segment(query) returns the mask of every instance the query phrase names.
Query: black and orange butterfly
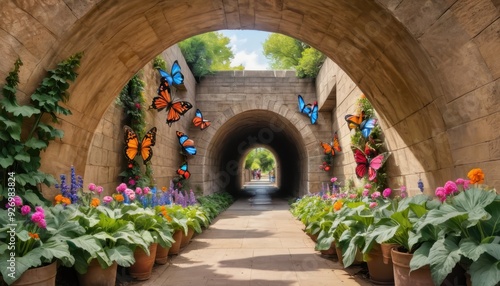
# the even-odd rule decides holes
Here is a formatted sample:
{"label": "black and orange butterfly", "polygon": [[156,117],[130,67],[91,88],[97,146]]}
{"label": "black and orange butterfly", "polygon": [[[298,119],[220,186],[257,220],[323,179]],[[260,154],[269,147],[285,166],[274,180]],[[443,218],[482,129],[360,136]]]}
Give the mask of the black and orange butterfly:
{"label": "black and orange butterfly", "polygon": [[208,127],[210,126],[211,122],[208,120],[203,119],[203,116],[200,110],[198,109],[197,108],[195,115],[195,116],[192,120],[195,126],[199,126],[201,130],[203,130]]}
{"label": "black and orange butterfly", "polygon": [[350,114],[345,115],[345,119],[348,124],[349,131],[356,128],[359,127],[364,120],[365,120],[365,116],[364,112],[358,112],[358,115],[354,115]]}
{"label": "black and orange butterfly", "polygon": [[185,179],[189,179],[190,175],[191,175],[189,171],[188,170],[188,163],[186,162],[184,162],[179,168],[177,171],[177,173],[181,178]]}
{"label": "black and orange butterfly", "polygon": [[124,150],[126,156],[129,161],[133,161],[137,154],[140,153],[145,165],[152,157],[153,151],[151,147],[155,145],[156,135],[157,129],[158,128],[154,127],[149,130],[144,137],[140,143],[137,135],[130,127],[125,125],[124,127],[125,137],[124,135],[126,145]]}
{"label": "black and orange butterfly", "polygon": [[341,152],[341,148],[339,143],[338,136],[337,132],[334,133],[333,142],[330,144],[323,142],[320,141],[320,144],[323,149],[325,154],[328,155],[335,155],[335,152]]}
{"label": "black and orange butterfly", "polygon": [[196,155],[196,151],[197,152],[195,145],[194,147],[194,142],[191,138],[190,140],[187,135],[180,131],[176,131],[176,136],[177,134],[178,139],[183,151],[188,154],[191,155]]}
{"label": "black and orange butterfly", "polygon": [[186,101],[173,101],[171,94],[169,85],[166,79],[162,78],[158,91],[158,96],[153,98],[153,101],[149,109],[156,109],[159,111],[166,109],[167,115],[166,123],[171,127],[172,123],[178,121],[186,112],[192,108],[192,104]]}

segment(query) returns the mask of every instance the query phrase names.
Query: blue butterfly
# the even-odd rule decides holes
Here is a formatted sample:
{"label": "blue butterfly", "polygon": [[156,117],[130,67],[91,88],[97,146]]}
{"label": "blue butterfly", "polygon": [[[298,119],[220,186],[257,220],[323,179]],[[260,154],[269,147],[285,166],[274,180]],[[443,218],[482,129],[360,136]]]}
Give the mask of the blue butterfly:
{"label": "blue butterfly", "polygon": [[304,100],[301,95],[298,95],[298,103],[299,111],[302,113],[307,114],[310,118],[311,124],[315,124],[317,122],[318,116],[318,106],[317,102],[314,102],[314,104],[306,104]]}
{"label": "blue butterfly", "polygon": [[373,118],[369,118],[365,120],[360,123],[359,128],[364,138],[368,138],[373,128],[375,128],[376,122],[377,124],[377,119]]}
{"label": "blue butterfly", "polygon": [[189,137],[182,132],[178,131],[176,133],[180,144],[184,152],[190,155],[196,155],[196,147],[194,146],[194,142],[193,140],[188,138]]}
{"label": "blue butterfly", "polygon": [[162,78],[163,78],[168,82],[169,86],[178,85],[179,85],[183,84],[184,80],[184,76],[181,72],[181,68],[177,60],[173,63],[172,67],[171,72],[170,74],[163,70],[159,68],[158,69],[159,72]]}

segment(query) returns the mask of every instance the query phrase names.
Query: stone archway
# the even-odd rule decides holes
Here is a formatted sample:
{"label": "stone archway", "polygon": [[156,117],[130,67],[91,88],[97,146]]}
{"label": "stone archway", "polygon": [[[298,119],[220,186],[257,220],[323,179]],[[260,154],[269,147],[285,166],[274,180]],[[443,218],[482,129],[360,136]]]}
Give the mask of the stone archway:
{"label": "stone archway", "polygon": [[[73,95],[67,104],[74,115],[63,119],[62,128],[78,135],[51,145],[44,157],[44,170],[54,174],[61,173],[73,163],[79,170],[84,168],[91,137],[105,110],[126,81],[149,60],[166,48],[195,34],[222,29],[255,29],[286,34],[308,43],[323,52],[345,70],[372,102],[382,118],[386,128],[399,136],[393,147],[403,149],[427,168],[425,174],[433,184],[462,173],[471,166],[484,166],[487,175],[499,174],[500,160],[498,149],[498,130],[488,122],[498,122],[499,101],[484,107],[486,100],[499,97],[498,81],[500,70],[498,55],[500,23],[498,1],[429,1],[422,5],[411,0],[357,2],[341,0],[324,1],[316,0],[282,1],[252,0],[204,1],[198,0],[186,2],[170,1],[136,0],[123,3],[113,0],[90,1],[55,1],[45,4],[10,1],[1,6],[0,38],[4,60],[0,65],[0,75],[3,79],[16,58],[20,57],[26,62],[21,77],[21,91],[27,94],[32,92],[45,70],[64,58],[79,51],[86,52],[79,71],[80,77],[71,90]],[[59,157],[58,163],[52,163],[50,158]],[[477,155],[477,146],[485,147]],[[492,184],[499,183],[497,176]],[[463,140],[465,134],[471,140]]]}

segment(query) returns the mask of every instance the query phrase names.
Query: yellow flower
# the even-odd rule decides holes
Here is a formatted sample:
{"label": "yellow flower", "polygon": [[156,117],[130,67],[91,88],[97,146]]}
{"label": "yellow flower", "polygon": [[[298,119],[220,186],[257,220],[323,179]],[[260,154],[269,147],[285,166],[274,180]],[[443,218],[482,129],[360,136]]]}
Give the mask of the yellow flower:
{"label": "yellow flower", "polygon": [[471,170],[470,170],[467,176],[470,180],[470,183],[473,184],[477,183],[482,184],[484,181],[484,175],[483,171],[479,168],[475,168]]}
{"label": "yellow flower", "polygon": [[95,207],[99,206],[100,202],[101,201],[97,198],[92,198],[90,205],[91,207]]}
{"label": "yellow flower", "polygon": [[339,211],[342,207],[343,206],[343,202],[339,200],[335,202],[333,206],[333,207],[335,211]]}

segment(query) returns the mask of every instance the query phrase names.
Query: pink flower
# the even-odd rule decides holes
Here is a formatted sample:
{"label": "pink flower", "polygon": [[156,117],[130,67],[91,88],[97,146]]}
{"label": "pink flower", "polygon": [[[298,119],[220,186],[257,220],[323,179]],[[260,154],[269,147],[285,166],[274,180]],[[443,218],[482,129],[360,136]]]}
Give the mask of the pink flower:
{"label": "pink flower", "polygon": [[148,187],[144,187],[143,190],[144,195],[145,195],[149,194],[150,190],[150,188]]}
{"label": "pink flower", "polygon": [[456,179],[455,183],[458,185],[464,185],[465,180],[463,178],[459,178],[457,179]]}
{"label": "pink flower", "polygon": [[135,193],[138,195],[142,195],[142,189],[139,187],[138,186],[135,190]]}
{"label": "pink flower", "polygon": [[378,205],[377,202],[371,202],[369,205],[370,208],[374,208]]}
{"label": "pink flower", "polygon": [[45,218],[44,214],[40,212],[37,212],[33,213],[31,217],[31,221],[35,223],[39,223],[41,220]]}
{"label": "pink flower", "polygon": [[402,199],[403,198],[406,198],[408,195],[406,191],[402,191],[400,195]]}
{"label": "pink flower", "polygon": [[39,228],[45,229],[47,227],[47,223],[45,219],[41,219],[40,221],[36,223]]}
{"label": "pink flower", "polygon": [[349,197],[350,199],[354,199],[357,198],[357,194],[350,194]]}
{"label": "pink flower", "polygon": [[25,205],[21,207],[21,214],[24,216],[28,215],[31,211],[31,207],[29,205]]}
{"label": "pink flower", "polygon": [[90,183],[88,186],[88,190],[91,190],[89,191],[94,192],[96,189],[96,185],[94,183]]}
{"label": "pink flower", "polygon": [[110,196],[106,196],[104,197],[103,198],[103,202],[107,204],[108,203],[112,202],[113,200],[114,199]]}
{"label": "pink flower", "polygon": [[127,185],[125,183],[121,183],[121,184],[117,186],[116,191],[120,193],[124,192],[127,188]]}
{"label": "pink flower", "polygon": [[470,181],[468,180],[464,180],[464,182],[463,186],[464,190],[468,189],[469,187],[469,185]]}
{"label": "pink flower", "polygon": [[446,195],[449,195],[458,191],[457,185],[452,181],[447,181],[444,187]]}
{"label": "pink flower", "polygon": [[136,197],[134,193],[130,193],[128,196],[130,200],[133,200],[131,201],[135,200]]}
{"label": "pink flower", "polygon": [[384,198],[387,198],[391,195],[392,191],[390,188],[386,188],[386,190],[385,188],[382,194]]}
{"label": "pink flower", "polygon": [[101,186],[97,186],[96,191],[99,195],[100,194],[103,192],[103,187]]}
{"label": "pink flower", "polygon": [[136,183],[137,182],[133,179],[130,179],[128,182],[128,183],[130,186],[134,186]]}
{"label": "pink flower", "polygon": [[365,189],[369,189],[373,186],[371,184],[367,184],[364,186]]}
{"label": "pink flower", "polygon": [[17,196],[13,196],[15,197],[13,198],[15,206],[18,207],[23,205],[23,201],[22,201],[21,197]]}
{"label": "pink flower", "polygon": [[377,191],[377,192],[372,193],[371,196],[372,199],[375,199],[381,196],[381,193]]}
{"label": "pink flower", "polygon": [[140,103],[135,103],[135,107],[138,109],[142,108],[141,107]]}
{"label": "pink flower", "polygon": [[400,190],[402,191],[400,192],[406,192],[407,190],[406,186],[402,185],[404,186],[401,186]]}
{"label": "pink flower", "polygon": [[441,187],[438,187],[437,189],[436,187],[435,194],[440,200],[442,202],[446,200],[446,192],[445,188]]}
{"label": "pink flower", "polygon": [[367,197],[368,196],[370,191],[368,190],[370,189],[364,189],[362,193],[362,196]]}
{"label": "pink flower", "polygon": [[40,206],[36,206],[35,209],[35,211],[40,212],[43,214],[45,214],[45,213],[44,209]]}
{"label": "pink flower", "polygon": [[330,181],[333,183],[337,181],[337,178],[336,177],[332,177]]}

